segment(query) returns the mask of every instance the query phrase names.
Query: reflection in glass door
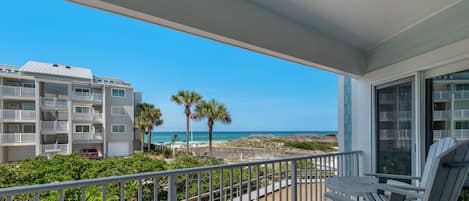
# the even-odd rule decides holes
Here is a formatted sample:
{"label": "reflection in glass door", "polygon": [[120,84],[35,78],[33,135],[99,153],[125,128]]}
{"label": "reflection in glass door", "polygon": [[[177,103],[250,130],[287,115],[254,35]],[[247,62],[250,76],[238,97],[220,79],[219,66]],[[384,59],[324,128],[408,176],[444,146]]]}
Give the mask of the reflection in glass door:
{"label": "reflection in glass door", "polygon": [[412,169],[412,146],[413,108],[413,79],[410,78],[376,87],[376,163],[376,172],[390,174],[411,175]]}

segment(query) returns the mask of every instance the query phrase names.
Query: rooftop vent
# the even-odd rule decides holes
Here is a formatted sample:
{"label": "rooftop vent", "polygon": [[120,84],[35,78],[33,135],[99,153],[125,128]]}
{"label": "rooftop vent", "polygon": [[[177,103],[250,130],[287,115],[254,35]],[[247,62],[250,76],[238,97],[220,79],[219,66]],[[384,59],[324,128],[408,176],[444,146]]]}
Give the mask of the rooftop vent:
{"label": "rooftop vent", "polygon": [[53,67],[58,67],[58,64],[53,64]]}
{"label": "rooftop vent", "polygon": [[64,68],[71,69],[71,67],[69,66],[67,66]]}

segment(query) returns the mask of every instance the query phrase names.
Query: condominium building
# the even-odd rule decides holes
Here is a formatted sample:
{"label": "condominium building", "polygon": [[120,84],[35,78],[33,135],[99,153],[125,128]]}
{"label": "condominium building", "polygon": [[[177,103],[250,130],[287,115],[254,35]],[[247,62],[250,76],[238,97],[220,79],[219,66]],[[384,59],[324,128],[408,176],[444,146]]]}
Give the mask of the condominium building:
{"label": "condominium building", "polygon": [[58,154],[67,154],[87,148],[96,148],[102,157],[115,156],[125,156],[131,154],[134,147],[138,148],[140,140],[134,129],[133,123],[136,104],[141,102],[141,93],[134,92],[131,85],[119,79],[94,76],[90,69],[72,66],[29,61],[21,67],[0,65],[0,163],[19,160],[40,155],[51,156]]}

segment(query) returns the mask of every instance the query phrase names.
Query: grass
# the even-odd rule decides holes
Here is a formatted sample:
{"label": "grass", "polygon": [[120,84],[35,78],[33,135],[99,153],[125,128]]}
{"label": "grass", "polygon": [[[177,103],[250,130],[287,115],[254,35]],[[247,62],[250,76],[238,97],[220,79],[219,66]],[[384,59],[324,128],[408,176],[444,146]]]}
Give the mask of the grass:
{"label": "grass", "polygon": [[332,152],[337,150],[334,147],[338,146],[337,143],[319,142],[287,142],[283,145],[286,147],[301,149],[306,150],[317,150],[327,152]]}

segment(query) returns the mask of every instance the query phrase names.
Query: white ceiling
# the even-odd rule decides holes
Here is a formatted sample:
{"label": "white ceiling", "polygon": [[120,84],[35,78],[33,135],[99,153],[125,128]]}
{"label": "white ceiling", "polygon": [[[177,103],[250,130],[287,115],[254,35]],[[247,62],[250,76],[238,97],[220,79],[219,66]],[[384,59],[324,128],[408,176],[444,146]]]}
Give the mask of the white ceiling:
{"label": "white ceiling", "polygon": [[462,0],[246,0],[253,2],[262,7],[270,10],[297,23],[310,27],[323,32],[358,48],[370,49],[396,34],[426,18]]}

